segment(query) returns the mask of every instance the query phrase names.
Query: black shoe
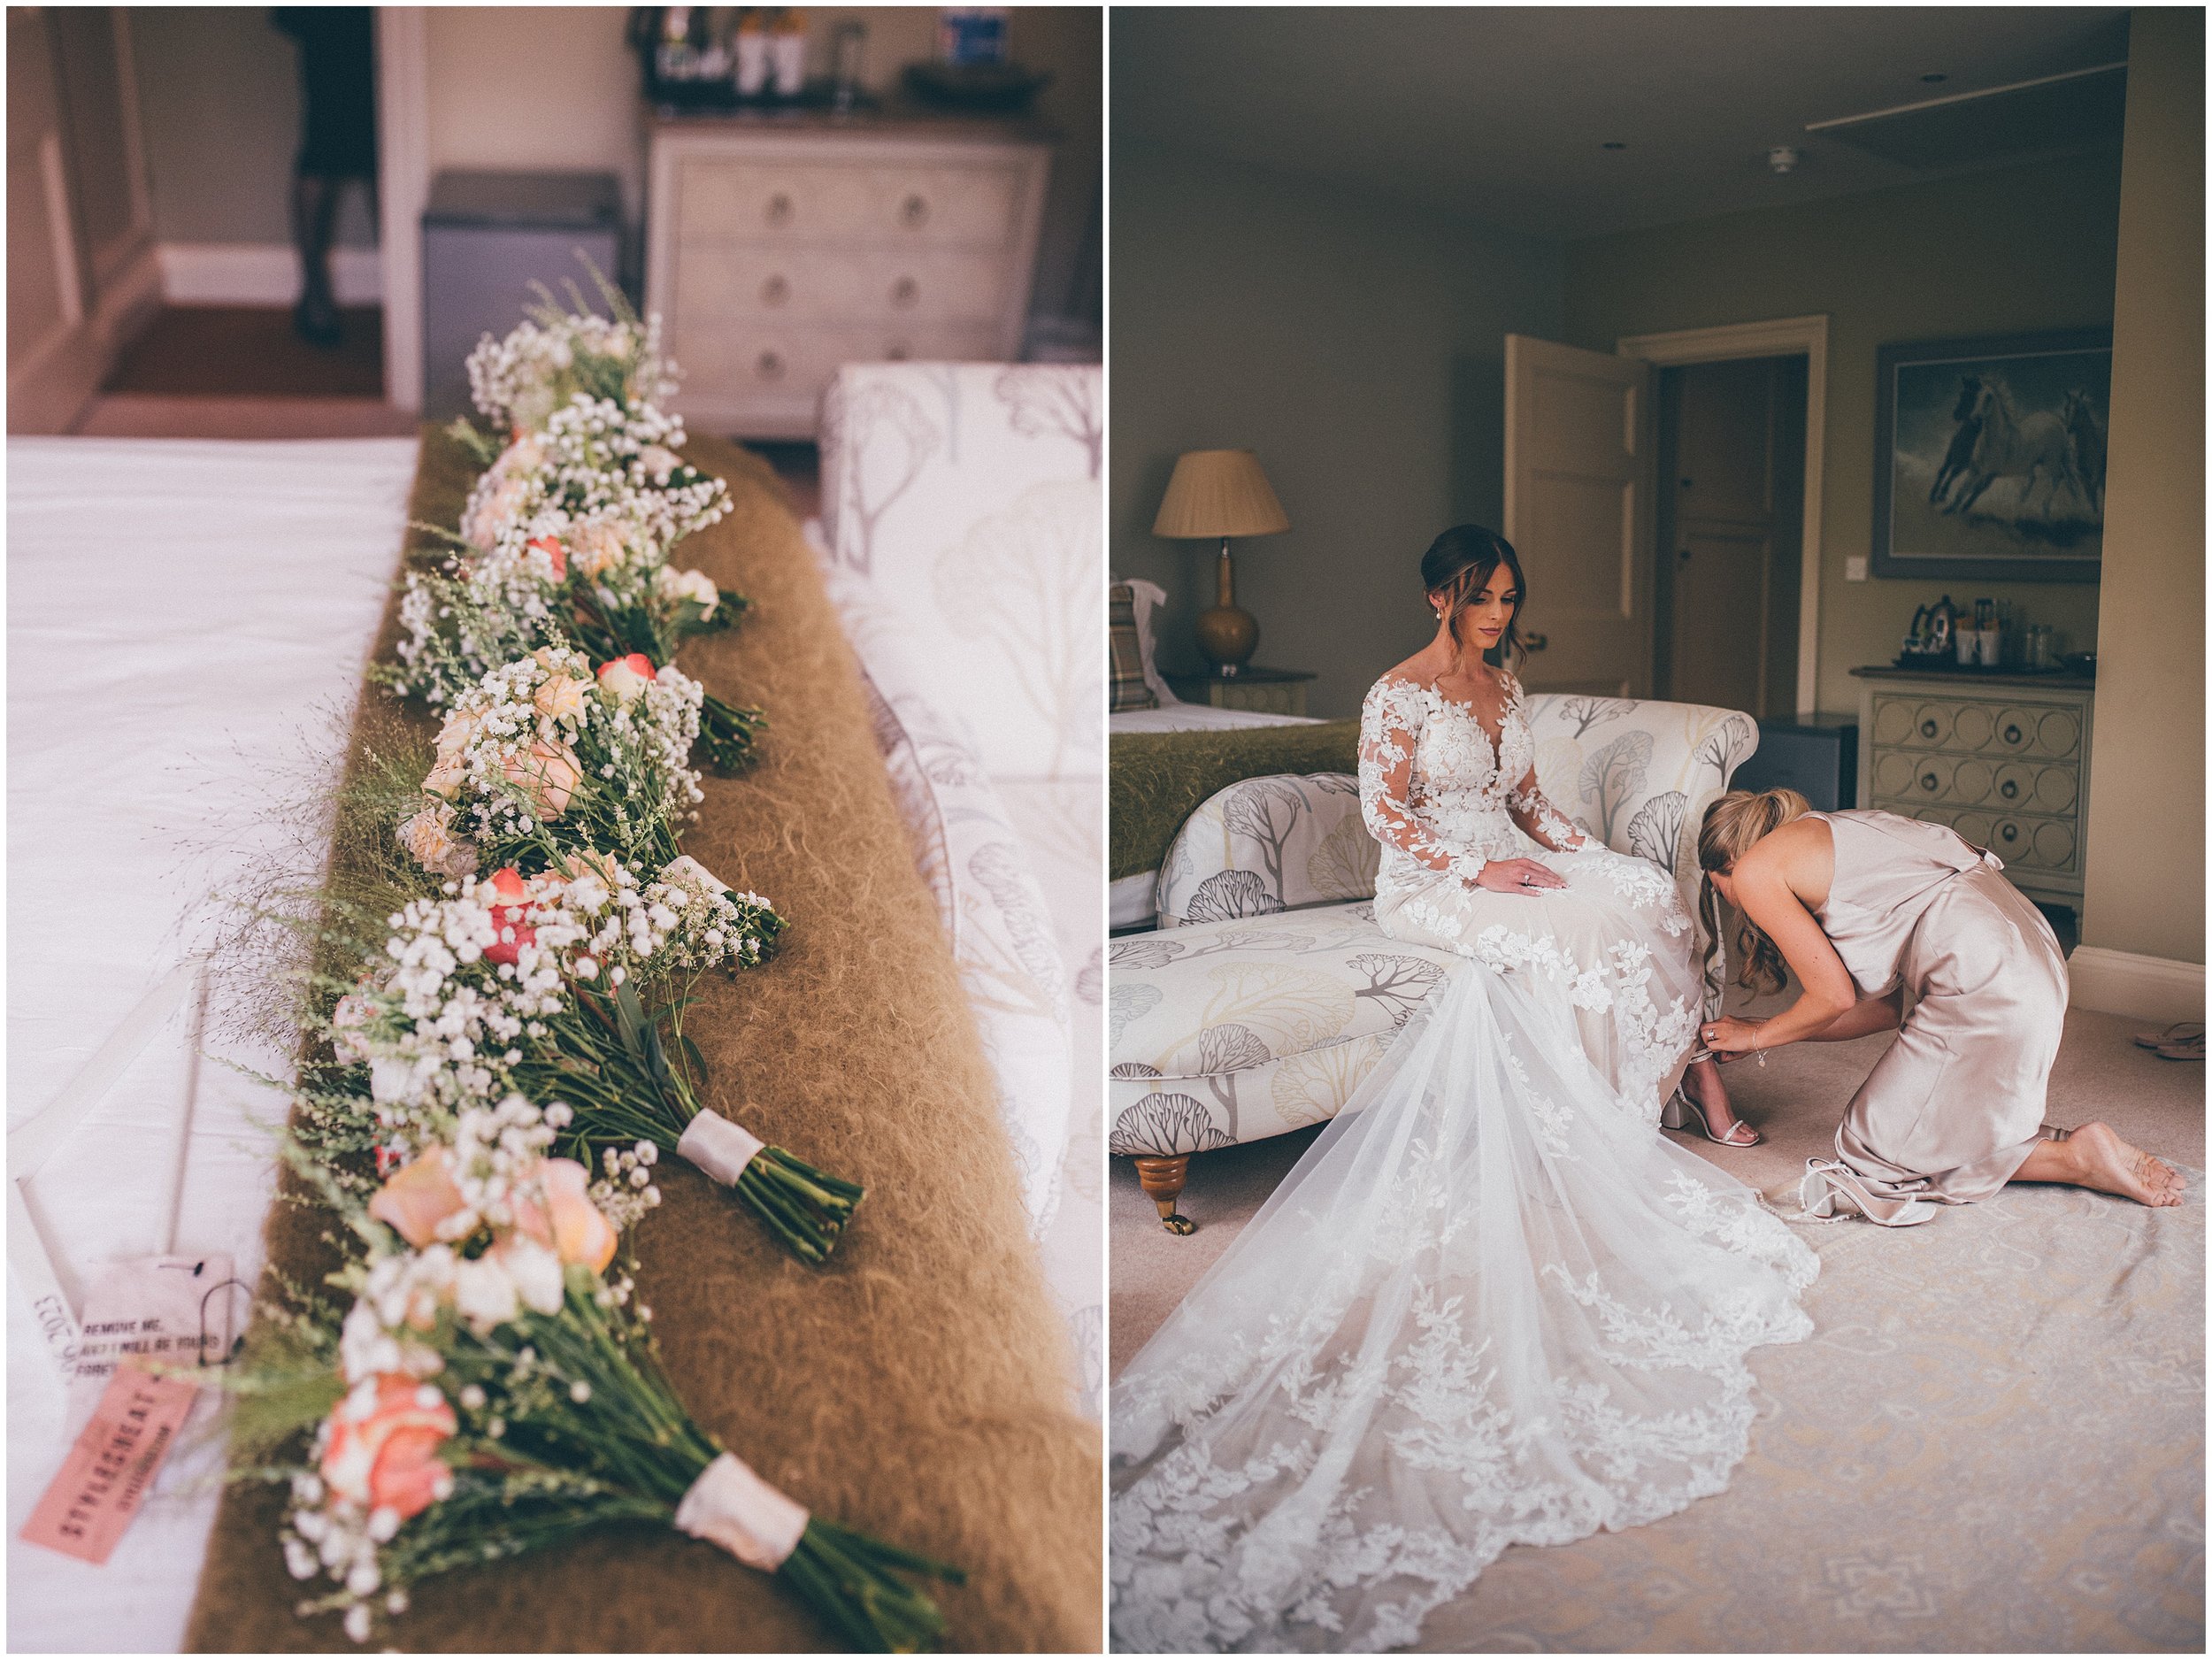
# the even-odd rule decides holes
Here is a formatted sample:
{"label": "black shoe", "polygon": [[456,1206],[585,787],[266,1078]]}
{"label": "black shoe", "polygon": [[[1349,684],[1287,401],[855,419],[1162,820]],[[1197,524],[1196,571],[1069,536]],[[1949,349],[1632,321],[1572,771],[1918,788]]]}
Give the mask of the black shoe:
{"label": "black shoe", "polygon": [[293,310],[293,324],[296,334],[305,342],[319,348],[329,349],[339,345],[343,338],[341,322],[336,309],[326,303],[316,306],[303,298]]}

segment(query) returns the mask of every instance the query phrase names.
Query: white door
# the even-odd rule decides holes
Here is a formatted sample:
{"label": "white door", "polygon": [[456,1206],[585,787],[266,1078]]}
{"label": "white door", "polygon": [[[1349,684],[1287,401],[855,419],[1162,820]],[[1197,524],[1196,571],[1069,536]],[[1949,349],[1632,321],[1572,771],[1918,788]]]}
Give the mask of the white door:
{"label": "white door", "polygon": [[1652,368],[1648,363],[1509,334],[1505,338],[1505,534],[1521,557],[1531,596],[1519,622],[1530,654],[1521,672],[1528,689],[1640,697],[1651,696],[1654,580],[1649,549],[1655,485]]}

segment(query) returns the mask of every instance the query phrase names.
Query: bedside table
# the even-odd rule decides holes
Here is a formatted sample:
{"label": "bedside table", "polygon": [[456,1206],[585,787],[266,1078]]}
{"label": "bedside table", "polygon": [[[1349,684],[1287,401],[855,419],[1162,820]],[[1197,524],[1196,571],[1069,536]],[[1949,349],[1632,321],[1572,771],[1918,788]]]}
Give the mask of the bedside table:
{"label": "bedside table", "polygon": [[1300,717],[1306,715],[1306,683],[1317,677],[1316,672],[1293,671],[1247,665],[1235,678],[1225,679],[1210,673],[1164,676],[1177,696],[1187,702],[1210,704],[1214,707]]}

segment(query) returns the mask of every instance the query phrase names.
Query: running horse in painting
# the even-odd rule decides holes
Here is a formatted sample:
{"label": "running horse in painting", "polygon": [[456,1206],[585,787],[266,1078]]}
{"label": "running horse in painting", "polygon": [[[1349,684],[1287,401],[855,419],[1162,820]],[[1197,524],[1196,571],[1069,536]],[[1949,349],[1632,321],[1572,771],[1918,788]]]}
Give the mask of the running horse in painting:
{"label": "running horse in painting", "polygon": [[[2045,490],[2042,518],[2055,520],[2059,487],[2068,486],[2085,509],[2092,500],[2075,462],[2076,446],[2062,418],[2045,410],[2021,416],[2004,382],[1985,373],[1963,376],[1955,418],[1962,423],[1951,445],[1955,455],[1970,427],[1974,434],[1954,479],[1950,499],[1938,503],[1944,512],[1967,514],[1992,484],[2001,478],[2018,479],[2021,518],[2029,517],[2034,490],[2039,479]],[[1951,457],[1947,455],[1945,470],[1951,471]],[[1939,488],[1947,481],[1939,475]]]}

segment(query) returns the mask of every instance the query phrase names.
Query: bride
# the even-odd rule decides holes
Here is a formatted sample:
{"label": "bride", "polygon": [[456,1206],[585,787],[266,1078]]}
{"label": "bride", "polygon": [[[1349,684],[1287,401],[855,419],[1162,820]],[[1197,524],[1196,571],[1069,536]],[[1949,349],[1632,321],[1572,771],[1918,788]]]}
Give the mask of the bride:
{"label": "bride", "polygon": [[[1363,708],[1360,784],[1365,818],[1382,845],[1375,918],[1394,938],[1449,948],[1466,959],[1407,1025],[1355,1095],[1114,1386],[1111,1538],[1114,1647],[1121,1651],[1371,1650],[1410,1644],[1429,1610],[1463,1592],[1509,1544],[1555,1544],[1659,1518],[1722,1488],[1746,1450],[1752,1418],[1747,1350],[1810,1333],[1796,1297],[1817,1271],[1813,1255],[1741,1185],[1656,1134],[1662,1111],[1688,1067],[1701,1013],[1694,929],[1669,872],[1608,849],[1569,824],[1538,791],[1520,687],[1486,658],[1517,649],[1513,618],[1526,593],[1515,550],[1494,533],[1468,525],[1440,535],[1421,565],[1439,631],[1434,642],[1376,682]],[[1713,1140],[1748,1146],[1709,1061],[1698,1064],[1694,1107]]]}

